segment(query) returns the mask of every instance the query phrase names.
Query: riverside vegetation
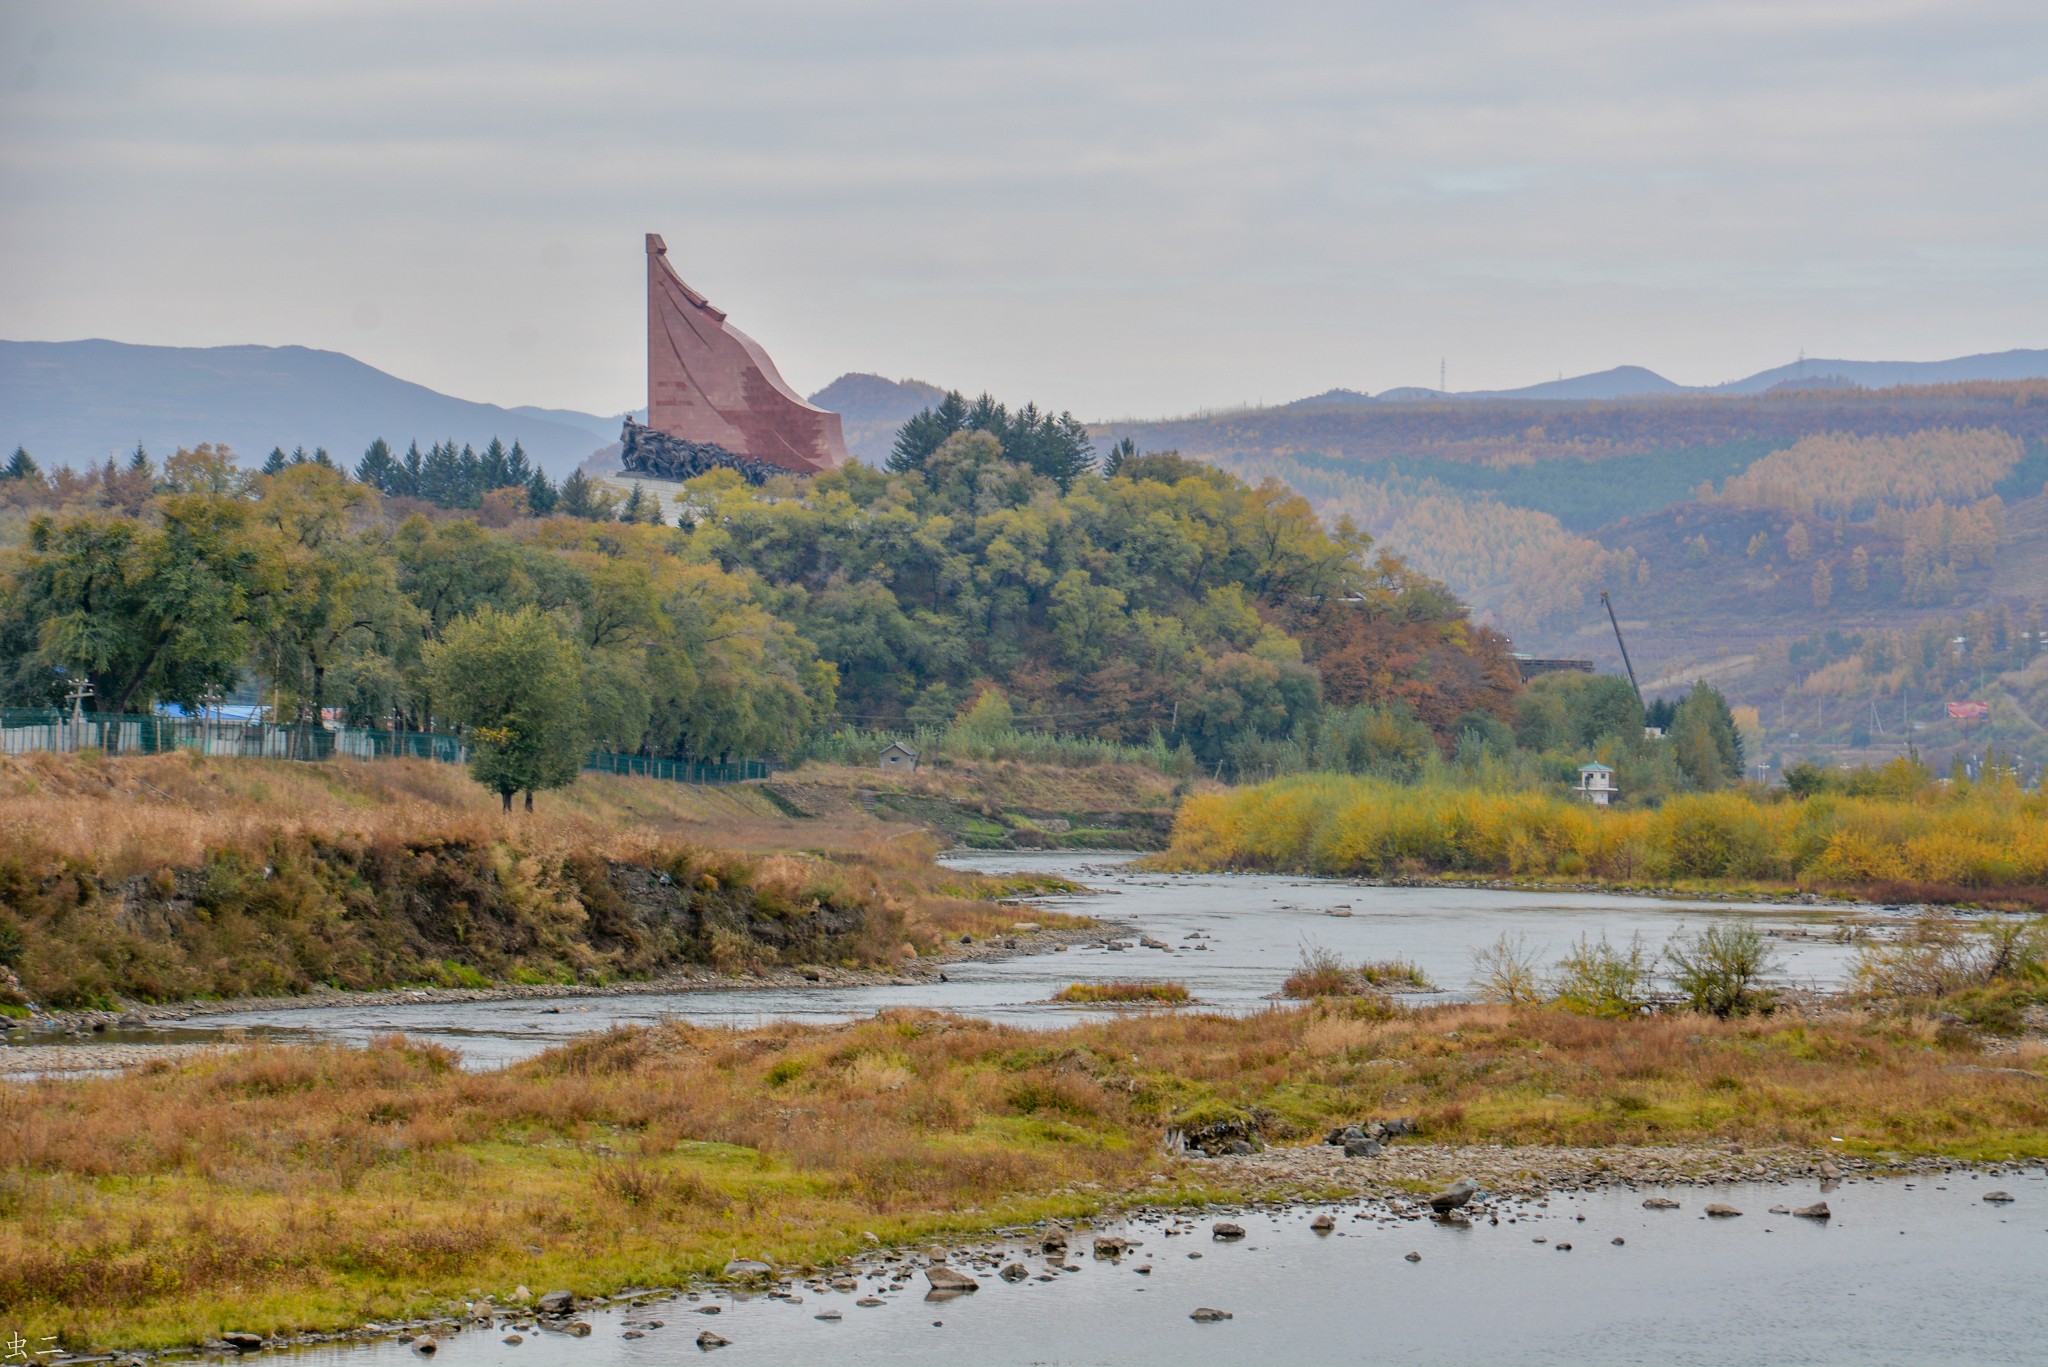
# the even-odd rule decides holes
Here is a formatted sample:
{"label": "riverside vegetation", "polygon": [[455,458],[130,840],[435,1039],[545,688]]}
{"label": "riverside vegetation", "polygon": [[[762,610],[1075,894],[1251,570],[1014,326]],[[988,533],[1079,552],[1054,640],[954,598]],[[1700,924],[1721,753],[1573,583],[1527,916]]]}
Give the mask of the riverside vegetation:
{"label": "riverside vegetation", "polygon": [[[943,944],[1005,932],[1019,916],[999,898],[1069,886],[1057,879],[976,876],[932,863],[933,840],[914,826],[881,822],[851,806],[809,820],[790,817],[757,786],[711,789],[590,775],[540,815],[505,813],[457,769],[418,760],[313,765],[178,755],[112,760],[83,754],[0,760],[0,964],[20,985],[0,988],[0,1011],[22,1014],[26,1001],[57,1008],[409,985],[592,984],[648,979],[694,965],[729,973],[808,964],[874,968],[937,953]],[[1051,929],[1072,918],[1034,908],[1031,919]]]}
{"label": "riverside vegetation", "polygon": [[1182,806],[1169,850],[1156,858],[1161,867],[1190,870],[1244,869],[1374,877],[1437,875],[1603,881],[1624,886],[1680,884],[1836,890],[1886,901],[1937,901],[2048,909],[2048,797],[1998,777],[1941,781],[1910,760],[1850,776],[1797,771],[1792,789],[1679,793],[1652,809],[1597,808],[1545,791],[1436,782],[1404,785],[1373,777],[1323,774],[1292,776],[1253,786],[1191,796]]}
{"label": "riverside vegetation", "polygon": [[735,1255],[800,1267],[856,1254],[868,1235],[899,1244],[1138,1201],[1231,1199],[1253,1175],[1162,1155],[1163,1129],[1310,1143],[1330,1127],[1393,1114],[1414,1119],[1420,1144],[1671,1145],[1716,1140],[1874,1156],[1892,1151],[1976,1159],[2048,1158],[2048,1095],[2039,1050],[1988,1058],[1975,1038],[1923,1018],[1861,1014],[1604,1018],[1541,1008],[1479,1004],[1399,1010],[1372,999],[1336,999],[1239,1018],[1151,1012],[1045,1033],[908,1010],[845,1026],[729,1030],[670,1025],[593,1036],[495,1073],[465,1073],[445,1051],[388,1038],[367,1049],[251,1047],[147,1067],[123,1077],[0,1087],[0,1311],[25,1335],[58,1335],[67,1347],[191,1344],[226,1331],[328,1329],[442,1312],[480,1287],[506,1300],[516,1285],[594,1293],[712,1275]]}

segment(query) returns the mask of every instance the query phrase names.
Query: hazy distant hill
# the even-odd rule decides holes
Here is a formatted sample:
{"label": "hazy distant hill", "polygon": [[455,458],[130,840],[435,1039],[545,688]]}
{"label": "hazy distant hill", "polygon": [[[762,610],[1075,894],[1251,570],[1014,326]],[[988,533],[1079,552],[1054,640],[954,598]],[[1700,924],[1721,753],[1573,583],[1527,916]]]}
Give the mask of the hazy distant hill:
{"label": "hazy distant hill", "polygon": [[379,435],[397,447],[448,439],[481,445],[494,436],[521,442],[534,460],[559,478],[597,447],[617,438],[619,420],[567,410],[503,407],[457,399],[388,374],[342,354],[299,347],[177,348],[88,340],[56,343],[0,341],[0,448],[26,447],[44,466],[104,461],[109,453],[131,451],[139,439],[156,455],[203,442],[226,443],[247,461],[258,461],[274,446],[324,448],[350,466]]}
{"label": "hazy distant hill", "polygon": [[1917,386],[1974,381],[1998,381],[2048,378],[2048,349],[2022,349],[1929,362],[1871,362],[1830,359],[1806,359],[1716,386],[1684,386],[1641,366],[1628,365],[1512,389],[1449,392],[1419,387],[1403,387],[1372,395],[1349,389],[1335,389],[1282,406],[1289,409],[1348,407],[1379,403],[1485,400],[1584,401],[1682,395],[1756,395],[1789,388],[1819,388]]}
{"label": "hazy distant hill", "polygon": [[893,381],[871,374],[849,372],[809,397],[811,403],[841,415],[849,453],[870,464],[880,464],[888,456],[898,430],[907,419],[943,398],[944,390],[918,380]]}

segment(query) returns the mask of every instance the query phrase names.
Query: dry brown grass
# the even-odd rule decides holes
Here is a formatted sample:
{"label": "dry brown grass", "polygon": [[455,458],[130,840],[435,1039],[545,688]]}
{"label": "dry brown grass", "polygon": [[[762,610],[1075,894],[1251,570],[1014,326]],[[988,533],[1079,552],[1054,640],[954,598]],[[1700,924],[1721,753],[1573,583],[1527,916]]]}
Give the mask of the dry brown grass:
{"label": "dry brown grass", "polygon": [[741,1254],[800,1264],[850,1252],[868,1229],[891,1241],[1087,1209],[1167,1168],[1155,1145],[1163,1127],[1191,1115],[1260,1115],[1266,1140],[1310,1142],[1331,1124],[1387,1115],[1417,1116],[1423,1141],[1648,1145],[1710,1138],[1859,1152],[1937,1151],[1964,1156],[2048,1155],[2048,1076],[2038,1051],[1987,1059],[1972,1042],[1930,1026],[1844,1014],[1823,1018],[1598,1020],[1530,1007],[1448,1006],[1384,1015],[1349,1001],[1277,1010],[1249,1018],[1150,1012],[1045,1034],[907,1010],[851,1025],[730,1031],[679,1026],[596,1035],[500,1073],[464,1074],[441,1052],[387,1040],[367,1050],[255,1048],[107,1080],[0,1088],[0,1311],[27,1334],[63,1333],[68,1344],[184,1342],[232,1327],[265,1331],[431,1311],[475,1285],[502,1296],[518,1283],[589,1291],[673,1282]]}
{"label": "dry brown grass", "polygon": [[1183,983],[1164,981],[1115,980],[1072,984],[1055,994],[1054,1001],[1076,1004],[1180,1005],[1192,1000],[1189,991]]}
{"label": "dry brown grass", "polygon": [[[650,780],[595,775],[543,800],[538,814],[505,813],[459,769],[423,761],[299,764],[172,755],[133,759],[42,755],[0,762],[0,930],[31,999],[56,1006],[301,992],[318,983],[356,990],[414,982],[599,981],[648,976],[696,962],[735,972],[803,962],[873,965],[936,952],[942,942],[1006,933],[1020,915],[995,899],[1025,887],[937,867],[930,834],[858,815],[819,823],[782,815],[755,786],[692,788]],[[661,874],[689,904],[687,918],[619,885],[610,862]],[[1061,927],[1082,921],[1047,911],[1032,919]]]}
{"label": "dry brown grass", "polygon": [[689,843],[747,852],[782,850],[863,851],[909,834],[910,828],[875,820],[854,809],[817,822],[786,816],[752,785],[697,787],[610,775],[586,775],[570,788],[541,796],[535,814],[500,812],[496,799],[455,766],[420,760],[295,762],[207,758],[192,754],[110,759],[86,755],[34,755],[0,758],[0,847],[81,861],[115,878],[199,862],[205,852],[223,848],[259,848],[275,836],[301,834],[406,839],[424,835],[483,842],[515,838],[528,847],[632,859],[655,844]]}

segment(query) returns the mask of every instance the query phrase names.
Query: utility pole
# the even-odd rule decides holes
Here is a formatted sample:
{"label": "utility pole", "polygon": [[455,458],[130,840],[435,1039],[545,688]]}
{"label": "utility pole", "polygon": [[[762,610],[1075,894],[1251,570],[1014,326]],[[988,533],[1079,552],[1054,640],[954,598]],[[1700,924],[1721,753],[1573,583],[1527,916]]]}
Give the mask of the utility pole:
{"label": "utility pole", "polygon": [[1639,706],[1645,705],[1619,625],[1607,590],[1601,590],[1600,599],[1609,617],[1632,689],[1637,697]]}

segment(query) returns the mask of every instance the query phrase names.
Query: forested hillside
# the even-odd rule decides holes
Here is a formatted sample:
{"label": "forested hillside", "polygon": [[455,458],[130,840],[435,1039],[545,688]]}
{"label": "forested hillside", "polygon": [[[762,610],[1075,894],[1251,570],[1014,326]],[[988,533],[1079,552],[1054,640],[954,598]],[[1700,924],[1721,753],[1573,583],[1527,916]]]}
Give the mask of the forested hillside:
{"label": "forested hillside", "polygon": [[884,471],[857,463],[821,478],[751,487],[726,472],[696,481],[681,527],[650,522],[654,501],[520,479],[505,451],[397,459],[376,442],[351,476],[331,461],[278,459],[254,474],[214,447],[46,476],[24,459],[0,483],[0,704],[53,706],[74,679],[90,682],[94,708],[124,712],[240,695],[288,717],[331,714],[358,725],[431,729],[468,716],[478,658],[520,660],[565,682],[547,695],[597,745],[681,758],[788,757],[833,727],[941,724],[977,706],[1004,711],[1016,725],[1169,747],[1222,772],[1252,746],[1283,741],[1335,709],[1397,704],[1450,746],[1468,715],[1506,716],[1517,683],[1499,636],[1470,624],[1461,603],[1345,526],[1326,528],[1298,494],[1169,457],[1127,459],[1105,480],[1078,424],[990,404],[980,427],[961,426]]}
{"label": "forested hillside", "polygon": [[[2014,750],[2048,761],[2048,710],[2035,710],[2043,688],[2027,671],[2040,646],[2029,624],[2048,604],[2048,382],[2033,380],[1874,390],[1819,385],[1744,397],[1679,396],[1595,402],[1540,402],[1522,399],[1348,403],[1330,399],[1175,423],[1111,426],[1108,436],[1211,461],[1250,479],[1278,479],[1303,493],[1326,518],[1345,517],[1415,568],[1443,582],[1525,651],[1590,657],[1607,669],[1622,665],[1597,595],[1612,594],[1645,683],[1655,695],[1708,676],[1762,717],[1770,754],[1855,752],[1870,760],[1914,742],[1936,753]],[[1841,672],[1816,679],[1798,642],[1825,638],[1877,642],[1854,691]],[[1950,630],[1949,657],[1903,677],[1889,662],[1935,630]],[[1993,713],[1986,724],[1957,724],[1947,701],[1986,701]]]}

